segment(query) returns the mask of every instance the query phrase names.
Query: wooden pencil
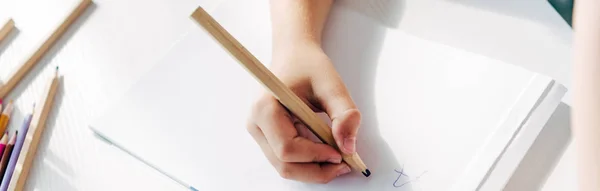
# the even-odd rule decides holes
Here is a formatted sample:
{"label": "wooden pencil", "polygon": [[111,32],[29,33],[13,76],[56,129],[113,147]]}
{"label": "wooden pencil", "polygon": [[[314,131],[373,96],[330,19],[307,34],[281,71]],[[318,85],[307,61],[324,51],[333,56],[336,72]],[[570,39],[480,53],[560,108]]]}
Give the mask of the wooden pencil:
{"label": "wooden pencil", "polygon": [[41,59],[76,20],[86,9],[90,5],[92,1],[90,0],[83,0],[70,14],[39,47],[20,67],[15,71],[9,75],[8,79],[0,88],[0,98],[4,98],[22,79]]}
{"label": "wooden pencil", "polygon": [[9,19],[3,26],[0,30],[0,42],[2,42],[10,33],[14,28],[14,21],[11,19]]}
{"label": "wooden pencil", "polygon": [[18,131],[17,130],[8,143],[2,154],[0,161],[0,180],[2,180],[5,174],[10,158],[12,152],[15,144],[16,143],[16,139],[18,135]]}
{"label": "wooden pencil", "polygon": [[18,131],[18,132],[15,144],[14,143],[13,149],[8,160],[8,162],[7,166],[0,183],[0,190],[5,190],[7,189],[11,179],[18,160],[19,155],[24,142],[25,137],[28,131],[29,125],[31,121],[32,117],[32,114],[30,112],[25,118],[23,123]]}
{"label": "wooden pencil", "polygon": [[[59,83],[58,67],[57,66],[54,77],[51,80],[43,97],[36,106],[36,108],[41,108],[35,110],[22,146],[18,159],[8,186],[8,190],[22,191],[25,186],[30,169],[33,163],[41,137],[44,131],[47,119],[52,109]],[[0,190],[4,190],[6,186],[3,182],[0,186]]]}
{"label": "wooden pencil", "polygon": [[[199,7],[192,13],[191,17],[209,33],[225,49],[251,74],[266,88],[287,108],[297,117],[308,126],[309,129],[323,142],[333,147],[339,151],[339,149],[331,132],[331,128],[314,113],[311,108],[307,105],[290,89],[244,47],[201,7]],[[351,155],[340,152],[345,162],[353,168],[362,172],[364,176],[368,177],[371,173],[360,157],[357,152]]]}
{"label": "wooden pencil", "polygon": [[14,107],[13,101],[11,100],[6,106],[4,110],[0,115],[0,133],[4,133],[5,132],[11,117]]}

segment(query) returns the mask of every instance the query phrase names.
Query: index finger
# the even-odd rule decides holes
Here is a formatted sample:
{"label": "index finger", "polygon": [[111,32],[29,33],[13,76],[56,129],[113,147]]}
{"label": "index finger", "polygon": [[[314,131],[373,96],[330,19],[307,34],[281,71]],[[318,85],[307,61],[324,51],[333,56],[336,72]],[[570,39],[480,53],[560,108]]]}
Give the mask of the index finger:
{"label": "index finger", "polygon": [[340,163],[342,159],[341,155],[332,147],[328,145],[314,142],[304,137],[300,136],[295,126],[294,127],[292,116],[278,101],[273,98],[271,102],[267,102],[259,113],[256,119],[256,124],[262,131],[267,141],[276,155],[281,161],[288,162],[323,162]]}
{"label": "index finger", "polygon": [[279,143],[283,143],[299,135],[292,122],[292,115],[280,104],[278,100],[271,96],[265,96],[261,98],[255,107],[254,114],[254,122],[263,132],[270,145],[275,145]]}

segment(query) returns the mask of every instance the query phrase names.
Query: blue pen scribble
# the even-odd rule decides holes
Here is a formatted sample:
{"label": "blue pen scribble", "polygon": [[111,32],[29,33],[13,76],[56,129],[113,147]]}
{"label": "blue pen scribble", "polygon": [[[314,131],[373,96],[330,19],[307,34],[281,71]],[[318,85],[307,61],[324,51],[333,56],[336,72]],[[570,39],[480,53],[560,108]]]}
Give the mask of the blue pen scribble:
{"label": "blue pen scribble", "polygon": [[[424,172],[420,175],[416,177],[412,180],[410,180],[410,177],[406,174],[404,173],[404,169],[402,166],[401,170],[394,169],[395,172],[399,174],[397,178],[393,183],[393,187],[398,188],[402,187],[405,185],[419,180],[421,176],[423,176],[427,171]],[[404,176],[408,178],[408,180],[404,182],[400,181],[400,180],[402,176]]]}
{"label": "blue pen scribble", "polygon": [[409,176],[403,173],[404,169],[403,168],[399,171],[395,169],[393,170],[398,173],[399,173],[399,175],[395,181],[394,180],[393,186],[397,188],[401,187],[408,183],[409,182],[411,181],[409,181],[405,182],[399,185],[398,184],[397,186],[398,182],[403,175],[407,177]]}

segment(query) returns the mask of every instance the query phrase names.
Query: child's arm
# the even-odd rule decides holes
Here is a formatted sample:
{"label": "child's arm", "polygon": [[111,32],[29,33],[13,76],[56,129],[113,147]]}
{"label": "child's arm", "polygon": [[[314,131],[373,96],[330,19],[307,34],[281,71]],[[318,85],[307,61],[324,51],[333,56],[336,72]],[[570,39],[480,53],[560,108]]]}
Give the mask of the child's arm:
{"label": "child's arm", "polygon": [[[273,34],[273,56],[270,68],[277,77],[313,109],[318,112],[326,112],[332,120],[332,130],[333,136],[342,152],[352,155],[355,151],[356,138],[360,124],[361,116],[350,95],[332,63],[321,47],[321,35],[333,0],[271,0],[271,15]],[[326,183],[340,175],[350,172],[349,166],[342,162],[341,154],[331,146],[321,143],[316,143],[308,139],[310,132],[304,125],[292,115],[269,93],[265,93],[256,102],[247,127],[249,132],[258,144],[269,161],[282,177],[299,181],[317,183]]]}

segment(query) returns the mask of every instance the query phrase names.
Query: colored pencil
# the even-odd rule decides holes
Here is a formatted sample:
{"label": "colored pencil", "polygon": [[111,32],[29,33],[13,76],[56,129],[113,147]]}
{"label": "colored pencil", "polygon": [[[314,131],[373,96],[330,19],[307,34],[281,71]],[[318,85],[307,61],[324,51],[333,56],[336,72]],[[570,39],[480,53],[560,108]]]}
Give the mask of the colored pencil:
{"label": "colored pencil", "polygon": [[13,136],[12,136],[5,149],[0,160],[0,179],[2,179],[5,175],[10,158],[14,148],[18,134],[18,132],[17,130]]}
{"label": "colored pencil", "polygon": [[19,134],[18,134],[16,142],[12,152],[10,156],[9,162],[3,177],[1,178],[0,187],[1,189],[1,186],[5,181],[7,186],[9,185],[11,179],[14,172],[15,167],[18,161],[19,157],[21,153],[22,147],[32,119],[32,114],[28,114],[25,119],[20,129],[18,130]]}
{"label": "colored pencil", "polygon": [[2,42],[14,28],[14,21],[11,19],[9,19],[3,26],[0,30],[0,42]]}
{"label": "colored pencil", "polygon": [[6,106],[4,110],[0,116],[0,133],[4,133],[5,132],[9,122],[11,116],[14,108],[14,105],[12,99]]}
{"label": "colored pencil", "polygon": [[9,75],[8,79],[0,88],[0,98],[4,98],[22,79],[38,62],[52,47],[55,43],[67,30],[86,9],[91,3],[91,0],[83,0],[70,14],[41,45],[25,62],[21,67]]}
{"label": "colored pencil", "polygon": [[3,101],[1,98],[0,100],[0,125],[1,123],[1,112],[3,111],[2,108],[3,110],[3,106],[2,103],[3,105]]}
{"label": "colored pencil", "polygon": [[[192,13],[191,17],[200,25],[226,50],[251,74],[278,99],[280,103],[290,110],[293,114],[306,124],[308,128],[320,138],[322,142],[326,143],[339,151],[339,148],[334,139],[330,127],[316,115],[311,108],[307,105],[290,89],[244,47],[201,7],[199,7]],[[369,177],[371,173],[360,157],[357,152],[351,155],[340,152],[345,162],[351,167],[361,172],[365,177]]]}
{"label": "colored pencil", "polygon": [[33,163],[41,137],[44,131],[49,114],[52,109],[58,87],[60,80],[57,66],[55,73],[48,86],[43,98],[36,107],[37,108],[33,114],[33,116],[21,150],[11,178],[8,180],[9,185],[7,186],[3,181],[0,187],[0,191],[4,191],[8,190],[15,191],[22,191],[27,181],[28,174]]}
{"label": "colored pencil", "polygon": [[[9,139],[8,133],[4,133],[4,134],[0,140],[0,154],[3,153],[8,143]],[[1,154],[0,156],[1,158]]]}

